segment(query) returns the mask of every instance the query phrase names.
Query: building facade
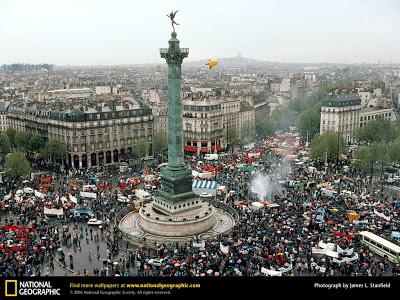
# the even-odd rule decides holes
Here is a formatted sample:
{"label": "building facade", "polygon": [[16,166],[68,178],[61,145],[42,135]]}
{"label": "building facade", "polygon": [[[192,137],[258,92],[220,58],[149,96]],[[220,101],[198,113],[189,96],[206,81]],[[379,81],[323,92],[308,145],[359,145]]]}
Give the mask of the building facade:
{"label": "building facade", "polygon": [[354,141],[354,132],[359,126],[359,120],[361,109],[361,100],[359,95],[342,93],[338,94],[332,93],[326,96],[322,103],[321,112],[320,133],[322,134],[326,131],[330,130],[335,132],[339,132],[344,138],[345,142],[349,143]]}
{"label": "building facade", "polygon": [[227,138],[228,134],[228,129],[229,131],[232,127],[235,131],[237,136],[239,136],[240,132],[239,115],[241,106],[240,105],[240,100],[238,99],[229,98],[225,98],[220,102],[221,104],[221,111],[222,115],[221,119],[222,123],[223,135],[225,136],[223,148],[227,148],[227,144],[228,140]]}
{"label": "building facade", "polygon": [[367,107],[369,108],[363,108],[360,114],[360,125],[358,126],[362,127],[366,125],[369,121],[374,120],[380,118],[391,121],[395,121],[396,119],[396,114],[394,109],[392,108]]}
{"label": "building facade", "polygon": [[355,130],[366,125],[369,121],[381,118],[391,121],[395,121],[397,118],[395,109],[389,107],[375,106],[362,108],[363,100],[358,95],[352,94],[330,94],[325,98],[321,107],[321,113],[320,132],[321,134],[329,130],[336,132],[340,132],[346,143],[355,142],[354,135]]}
{"label": "building facade", "polygon": [[224,139],[222,123],[222,115],[221,104],[219,101],[211,100],[203,100],[199,101],[187,100],[182,100],[183,110],[183,123],[184,149],[187,152],[198,153],[196,154],[214,152],[223,150],[224,145]]}
{"label": "building facade", "polygon": [[255,110],[253,106],[251,106],[246,102],[242,102],[239,114],[239,136],[238,134],[239,139],[244,141],[247,142],[254,136],[255,132]]}
{"label": "building facade", "polygon": [[123,159],[132,156],[134,145],[140,141],[145,141],[148,145],[147,157],[151,156],[153,152],[152,142],[153,132],[153,116],[150,108],[142,103],[128,103],[117,105],[102,103],[95,107],[75,108],[60,110],[51,107],[22,104],[10,106],[7,114],[10,127],[20,131],[27,131],[41,135],[46,139],[55,139],[64,143],[67,148],[67,155],[66,164],[77,169],[106,166],[118,163]]}
{"label": "building facade", "polygon": [[0,104],[0,132],[6,131],[8,129],[8,125],[7,110],[10,102],[5,101],[1,101]]}

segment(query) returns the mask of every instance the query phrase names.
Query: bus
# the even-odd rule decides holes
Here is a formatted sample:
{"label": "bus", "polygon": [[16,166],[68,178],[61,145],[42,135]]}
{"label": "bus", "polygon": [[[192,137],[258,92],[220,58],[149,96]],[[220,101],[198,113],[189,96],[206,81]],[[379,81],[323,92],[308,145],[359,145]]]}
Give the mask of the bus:
{"label": "bus", "polygon": [[400,262],[400,246],[397,245],[379,236],[367,231],[362,231],[358,233],[361,237],[361,240],[364,245],[368,246],[369,249],[376,254],[382,257],[387,256],[389,261],[396,264]]}

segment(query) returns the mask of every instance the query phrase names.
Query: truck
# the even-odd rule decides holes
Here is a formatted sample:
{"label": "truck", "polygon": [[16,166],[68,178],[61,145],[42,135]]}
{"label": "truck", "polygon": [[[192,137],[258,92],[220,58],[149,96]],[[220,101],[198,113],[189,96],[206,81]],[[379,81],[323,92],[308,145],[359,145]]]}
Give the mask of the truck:
{"label": "truck", "polygon": [[149,192],[146,191],[142,189],[136,189],[135,191],[135,195],[139,200],[144,201],[148,201],[152,199],[152,198]]}

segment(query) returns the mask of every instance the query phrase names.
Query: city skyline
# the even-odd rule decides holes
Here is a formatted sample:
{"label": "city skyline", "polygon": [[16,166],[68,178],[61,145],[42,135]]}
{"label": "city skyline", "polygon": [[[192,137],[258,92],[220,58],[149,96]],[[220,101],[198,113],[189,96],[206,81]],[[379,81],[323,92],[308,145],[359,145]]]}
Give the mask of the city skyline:
{"label": "city skyline", "polygon": [[188,62],[206,59],[210,57],[233,57],[240,53],[245,57],[264,61],[290,63],[400,63],[400,41],[395,38],[400,29],[400,4],[395,1],[334,1],[329,5],[315,1],[252,1],[247,4],[242,1],[220,1],[216,4],[206,0],[201,3],[178,1],[153,1],[149,3],[114,1],[112,6],[105,1],[24,1],[5,1],[0,2],[0,26],[8,29],[3,31],[3,38],[0,42],[0,64],[23,63],[40,63],[44,62],[60,65],[106,65],[163,64],[157,53],[171,33],[170,22],[166,16],[172,9],[179,10],[175,21],[180,24],[176,29],[182,47],[188,47],[192,50]]}

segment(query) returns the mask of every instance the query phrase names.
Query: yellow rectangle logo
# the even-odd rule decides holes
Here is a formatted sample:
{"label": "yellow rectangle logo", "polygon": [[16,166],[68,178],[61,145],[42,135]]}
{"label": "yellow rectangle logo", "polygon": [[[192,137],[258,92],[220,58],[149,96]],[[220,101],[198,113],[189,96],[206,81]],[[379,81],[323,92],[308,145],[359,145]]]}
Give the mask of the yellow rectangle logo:
{"label": "yellow rectangle logo", "polygon": [[5,296],[8,297],[12,297],[17,296],[17,280],[5,280]]}

